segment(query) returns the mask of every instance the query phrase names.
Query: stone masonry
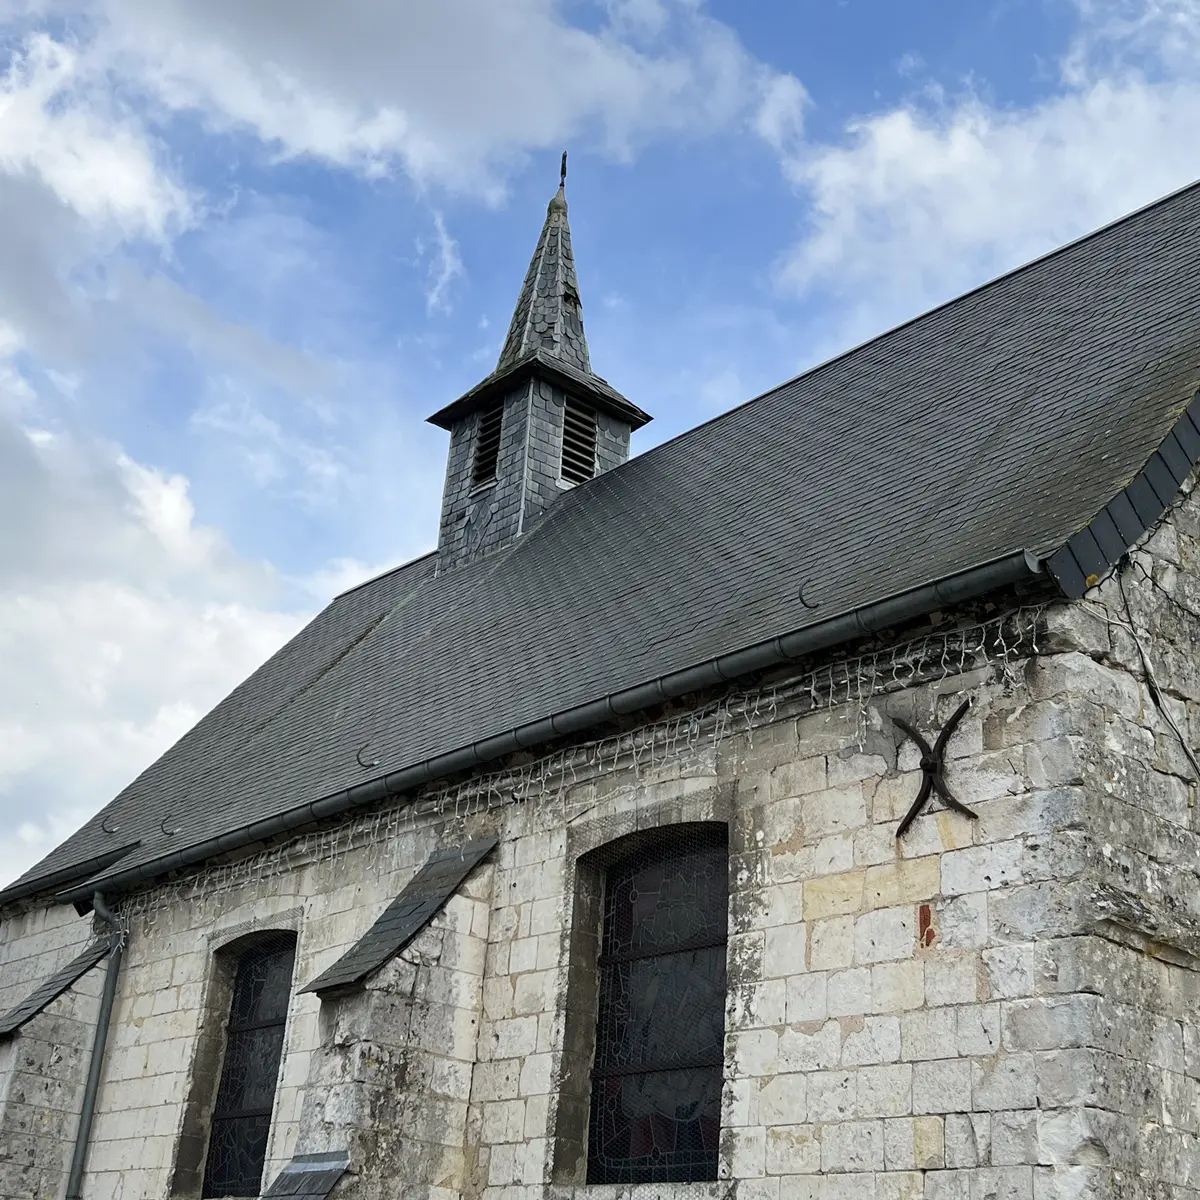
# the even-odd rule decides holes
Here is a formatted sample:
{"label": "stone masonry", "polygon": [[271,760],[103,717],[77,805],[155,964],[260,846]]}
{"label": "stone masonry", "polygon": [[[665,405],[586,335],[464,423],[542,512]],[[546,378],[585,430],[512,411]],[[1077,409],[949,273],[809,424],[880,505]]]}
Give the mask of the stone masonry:
{"label": "stone masonry", "polygon": [[[581,775],[561,804],[516,803],[463,817],[430,815],[388,844],[292,865],[194,903],[166,906],[132,918],[88,1166],[88,1200],[136,1200],[185,1195],[174,1184],[189,1103],[213,1082],[196,1064],[207,989],[218,949],[251,929],[296,929],[298,989],[359,938],[436,847],[496,833],[501,843],[418,939],[356,994],[328,1001],[293,995],[265,1178],[271,1180],[293,1153],[348,1148],[353,1164],[333,1196],[543,1200],[729,1196],[745,1200],[1179,1200],[1200,1195],[1200,854],[1193,747],[1200,747],[1200,503],[1189,494],[1122,571],[1077,602],[1045,609],[1037,654],[1000,669],[927,680],[855,705],[814,711],[680,749],[668,762]],[[567,1143],[565,1105],[583,1068],[565,1043],[567,984],[587,931],[571,929],[580,855],[623,835],[687,821],[728,822],[731,874],[721,1179],[714,1183],[585,1188]],[[61,1195],[101,974],[95,971],[0,1049],[0,1196],[41,1200]],[[33,904],[5,914],[0,933],[0,1005],[13,1004],[90,936],[90,918]],[[893,722],[901,716],[932,739],[965,697],[973,703],[947,748],[947,782],[978,820],[930,805],[899,842],[894,831],[921,783],[919,753]]]}

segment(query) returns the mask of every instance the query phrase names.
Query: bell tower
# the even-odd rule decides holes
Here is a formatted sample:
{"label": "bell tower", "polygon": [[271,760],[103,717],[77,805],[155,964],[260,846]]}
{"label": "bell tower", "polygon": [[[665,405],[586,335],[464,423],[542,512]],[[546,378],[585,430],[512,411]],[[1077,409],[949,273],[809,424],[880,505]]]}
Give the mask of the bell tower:
{"label": "bell tower", "polygon": [[627,460],[631,433],[652,419],[592,372],[570,235],[565,187],[566,157],[563,153],[559,188],[549,206],[496,369],[467,393],[427,419],[451,433],[439,534],[439,571],[458,566],[506,546],[535,524],[560,494]]}

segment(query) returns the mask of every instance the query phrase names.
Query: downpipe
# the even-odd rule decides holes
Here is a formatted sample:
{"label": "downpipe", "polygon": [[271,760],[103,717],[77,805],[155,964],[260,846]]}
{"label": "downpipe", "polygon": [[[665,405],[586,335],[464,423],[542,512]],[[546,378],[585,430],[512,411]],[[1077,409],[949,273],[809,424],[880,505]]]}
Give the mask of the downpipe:
{"label": "downpipe", "polygon": [[93,895],[92,906],[97,917],[108,926],[112,933],[112,940],[95,1031],[88,1072],[65,1196],[65,1200],[82,1200],[83,1177],[89,1145],[105,1050],[123,954],[124,938],[116,917],[106,905],[102,894],[98,891]]}

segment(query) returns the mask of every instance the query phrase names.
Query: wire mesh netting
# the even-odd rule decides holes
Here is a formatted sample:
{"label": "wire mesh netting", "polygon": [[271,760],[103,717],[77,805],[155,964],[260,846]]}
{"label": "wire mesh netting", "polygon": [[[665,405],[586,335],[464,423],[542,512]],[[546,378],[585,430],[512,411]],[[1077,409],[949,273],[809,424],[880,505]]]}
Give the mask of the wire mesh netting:
{"label": "wire mesh netting", "polygon": [[628,773],[628,786],[636,790],[644,773],[672,760],[789,717],[845,707],[858,714],[860,730],[865,730],[867,710],[873,697],[963,673],[990,664],[1008,678],[1022,658],[1039,655],[1038,630],[1044,605],[1019,607],[982,621],[932,633],[817,667],[788,681],[730,693],[701,707],[623,733],[561,749],[522,766],[482,773],[462,781],[432,784],[414,795],[326,830],[308,833],[238,861],[201,869],[190,875],[122,898],[120,913],[125,924],[139,916],[150,926],[158,914],[175,912],[185,901],[203,918],[209,906],[219,907],[228,892],[319,860],[335,862],[340,855],[366,849],[378,857],[372,869],[394,870],[394,854],[403,844],[402,833],[433,818],[462,822],[478,812],[531,801],[562,804],[564,821],[575,819],[572,792],[578,783],[620,770]]}

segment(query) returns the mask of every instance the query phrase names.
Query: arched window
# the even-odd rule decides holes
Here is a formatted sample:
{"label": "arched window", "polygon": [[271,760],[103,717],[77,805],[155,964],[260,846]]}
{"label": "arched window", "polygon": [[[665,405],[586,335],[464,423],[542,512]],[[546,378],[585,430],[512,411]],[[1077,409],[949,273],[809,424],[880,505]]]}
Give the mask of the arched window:
{"label": "arched window", "polygon": [[291,990],[296,941],[294,932],[274,932],[249,939],[236,955],[221,1074],[211,1118],[202,1193],[203,1197],[240,1197],[260,1194]]}
{"label": "arched window", "polygon": [[728,888],[727,834],[724,826],[700,825],[665,831],[604,871],[596,1036],[588,1130],[587,1181],[591,1184],[716,1180],[723,1056]]}

